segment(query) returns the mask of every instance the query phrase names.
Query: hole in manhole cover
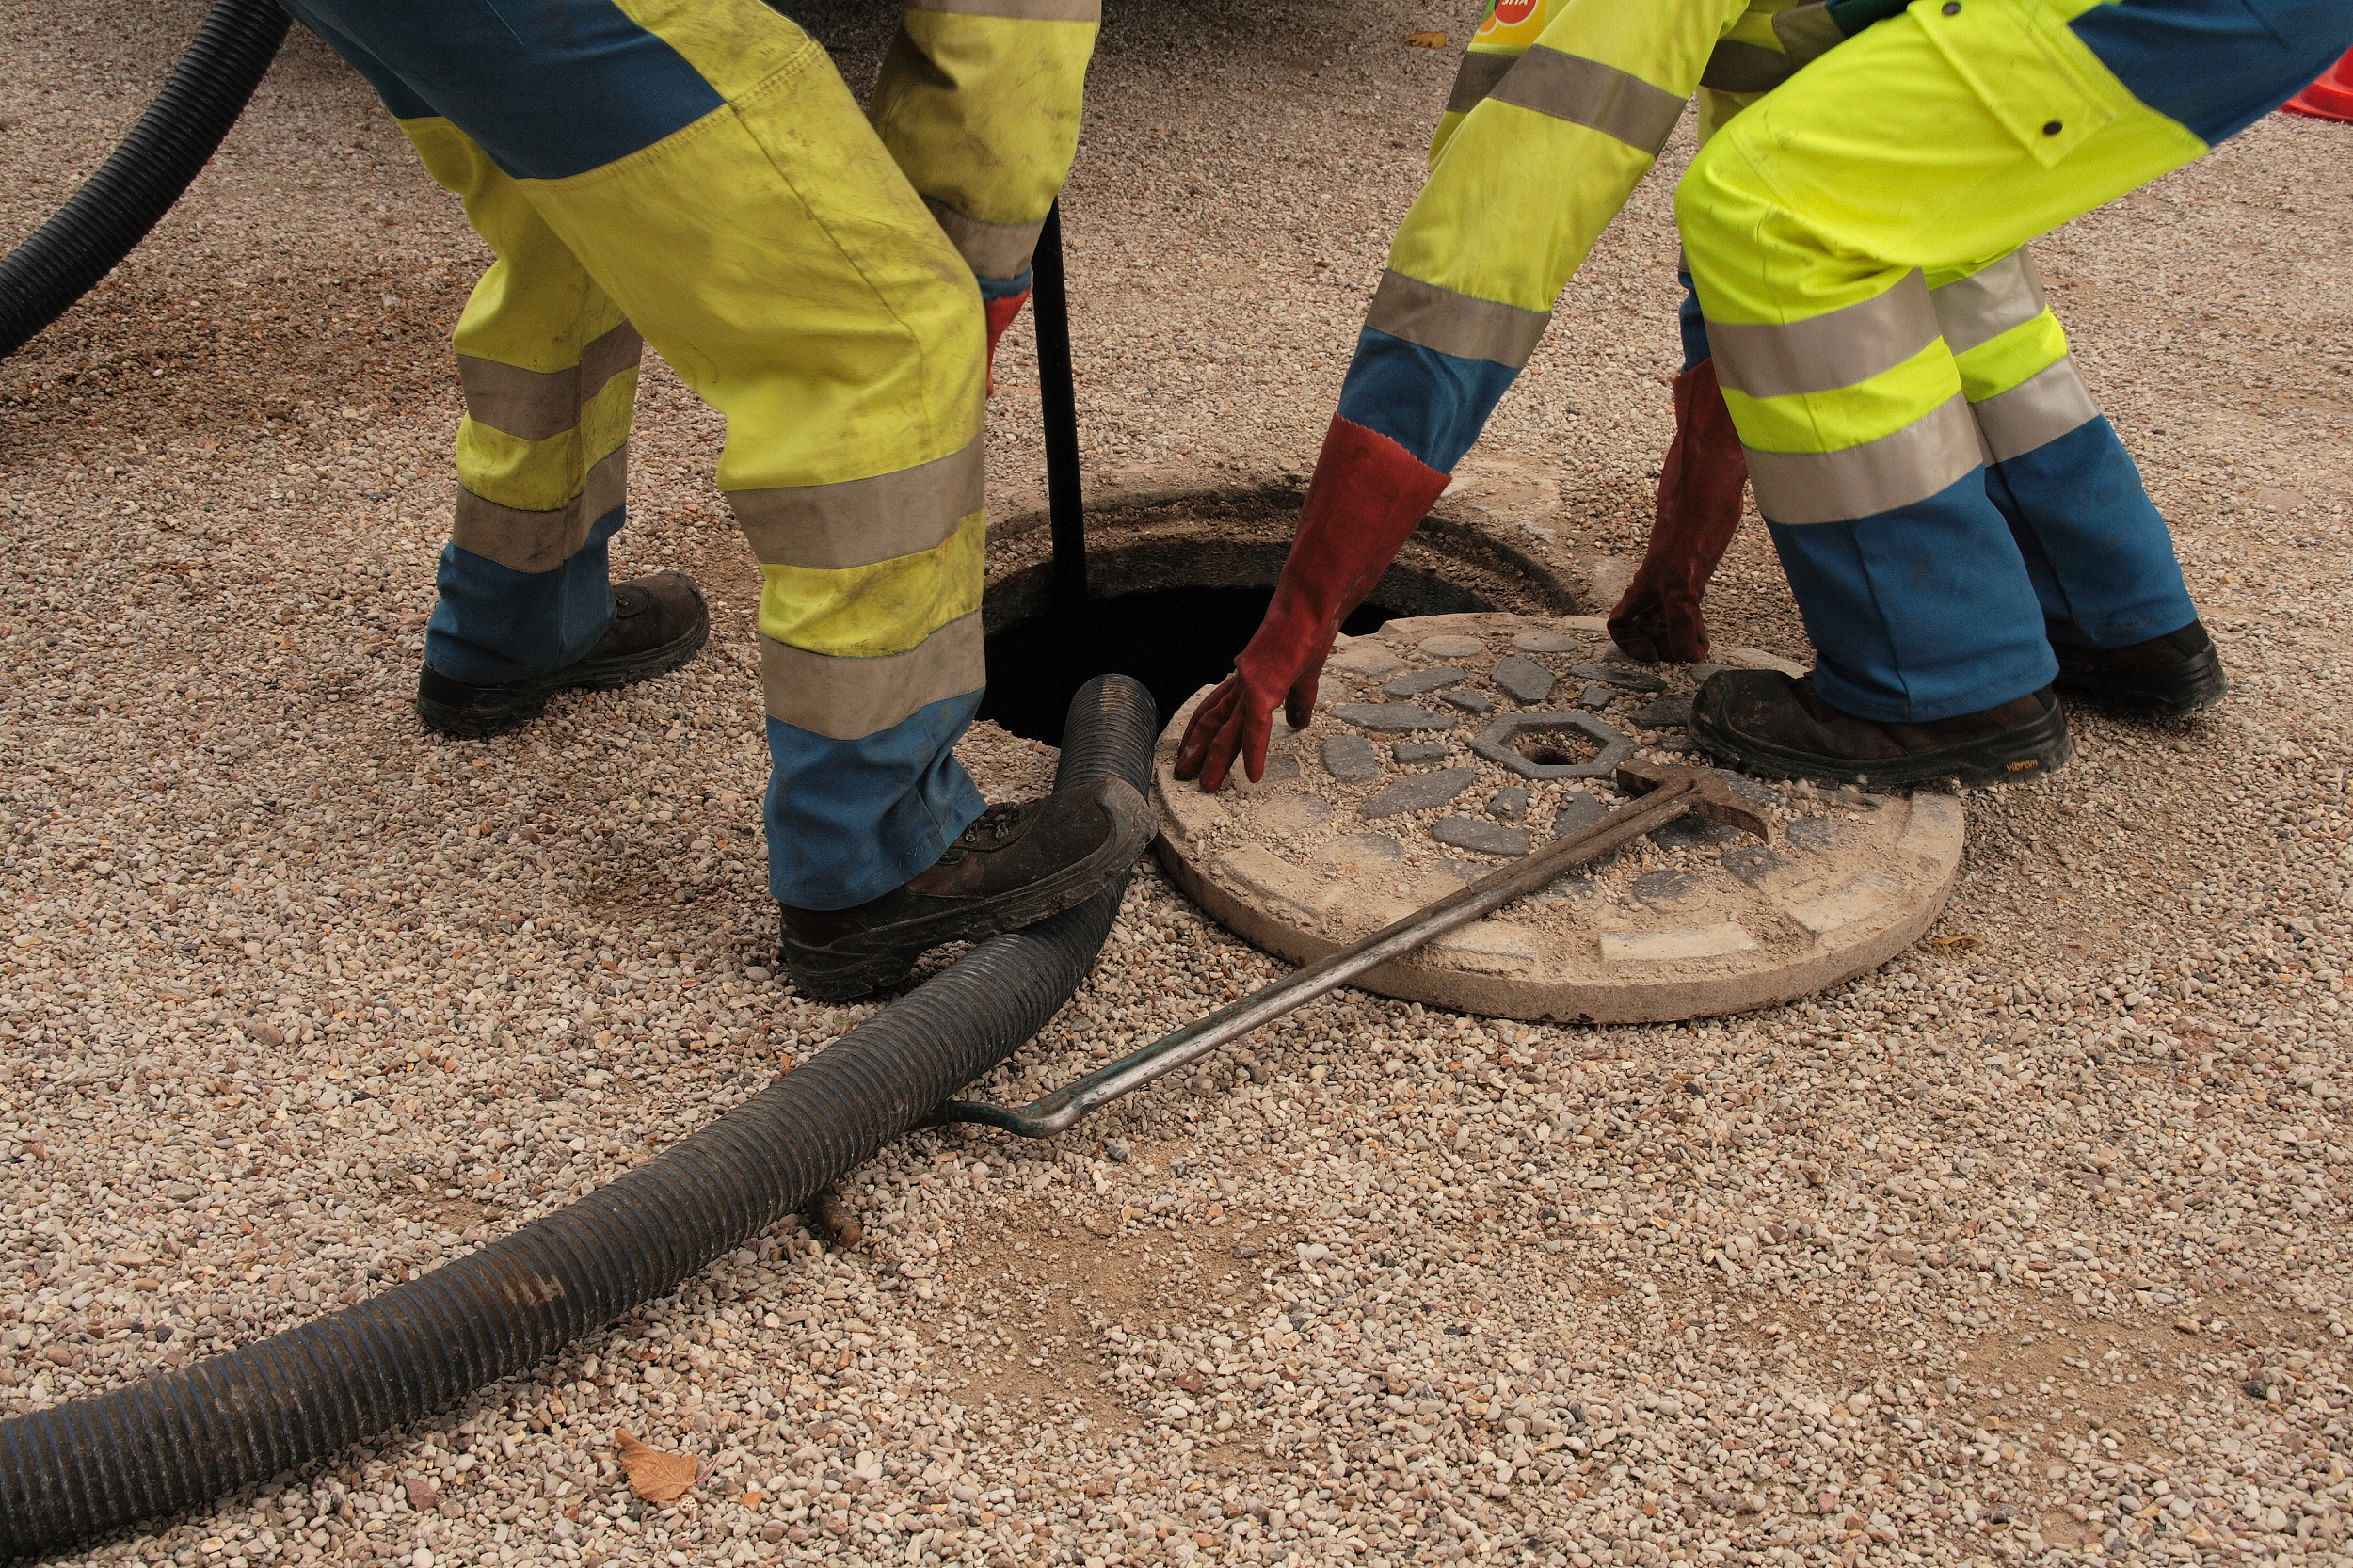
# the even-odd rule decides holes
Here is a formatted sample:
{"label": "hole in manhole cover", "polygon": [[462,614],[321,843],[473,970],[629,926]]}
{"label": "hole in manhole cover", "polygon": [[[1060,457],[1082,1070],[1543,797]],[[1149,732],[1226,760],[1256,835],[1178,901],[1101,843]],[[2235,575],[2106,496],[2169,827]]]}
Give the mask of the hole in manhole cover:
{"label": "hole in manhole cover", "polygon": [[1580,766],[1593,760],[1599,753],[1601,746],[1585,736],[1571,731],[1525,733],[1514,740],[1513,749],[1529,761],[1542,766]]}

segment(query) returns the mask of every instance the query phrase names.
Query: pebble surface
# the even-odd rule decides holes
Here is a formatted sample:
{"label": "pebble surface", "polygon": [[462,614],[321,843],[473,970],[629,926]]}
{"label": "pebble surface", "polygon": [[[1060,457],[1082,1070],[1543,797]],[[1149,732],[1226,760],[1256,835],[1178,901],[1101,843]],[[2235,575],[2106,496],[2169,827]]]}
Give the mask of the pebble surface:
{"label": "pebble surface", "polygon": [[[866,1239],[841,1253],[788,1225],[540,1368],[360,1450],[59,1561],[169,1564],[1313,1563],[2345,1562],[2348,1306],[2346,632],[2352,292],[2343,239],[2353,128],[2279,117],[2037,247],[2079,362],[2145,470],[2237,685],[2219,712],[2158,729],[2078,714],[2076,763],[2040,787],[1970,797],[1970,855],[1944,925],[1888,968],[1800,1005],[1680,1028],[1495,1026],[1344,991],[1050,1144],[920,1133],[842,1184]],[[309,1320],[514,1227],[658,1153],[867,1014],[802,1002],[769,971],[750,564],[709,484],[719,427],[649,360],[620,568],[684,567],[711,592],[720,632],[689,671],[632,692],[564,700],[528,734],[470,746],[422,738],[407,708],[444,521],[456,394],[441,339],[483,256],[364,88],[299,32],[212,169],[109,282],[0,371],[0,633],[8,820],[0,883],[0,1411],[80,1396]],[[1304,475],[1476,6],[1112,6],[1069,214],[1091,474]],[[1689,126],[1597,250],[1465,473],[1463,499],[1533,494],[1529,551],[1596,563],[1639,559],[1675,360],[1670,192]],[[22,159],[0,200],[0,242],[27,233],[104,155],[168,71],[192,23],[184,8],[112,1],[14,23],[0,118]],[[984,1094],[1030,1096],[1281,972],[1201,920],[1146,864],[1095,981]],[[1805,655],[1769,544],[1753,524],[1710,589],[1717,640]],[[1040,454],[1025,323],[1000,357],[990,459],[999,515],[1033,492]],[[615,1428],[709,1463],[676,1504],[639,1503],[620,1480]],[[984,727],[966,749],[992,795],[1042,788],[1051,756]],[[888,33],[888,8],[802,8],[862,85]]]}

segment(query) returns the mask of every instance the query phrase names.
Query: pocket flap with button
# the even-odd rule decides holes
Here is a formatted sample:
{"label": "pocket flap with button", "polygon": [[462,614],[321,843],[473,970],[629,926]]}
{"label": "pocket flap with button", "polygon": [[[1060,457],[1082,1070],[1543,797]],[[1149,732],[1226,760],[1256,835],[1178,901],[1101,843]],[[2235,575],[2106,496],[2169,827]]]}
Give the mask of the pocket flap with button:
{"label": "pocket flap with button", "polygon": [[2106,72],[2067,32],[2065,21],[2035,0],[1941,0],[1940,4],[1915,4],[1912,9],[1930,40],[2004,126],[2041,166],[2054,167],[2084,140],[2120,118],[2093,72]]}

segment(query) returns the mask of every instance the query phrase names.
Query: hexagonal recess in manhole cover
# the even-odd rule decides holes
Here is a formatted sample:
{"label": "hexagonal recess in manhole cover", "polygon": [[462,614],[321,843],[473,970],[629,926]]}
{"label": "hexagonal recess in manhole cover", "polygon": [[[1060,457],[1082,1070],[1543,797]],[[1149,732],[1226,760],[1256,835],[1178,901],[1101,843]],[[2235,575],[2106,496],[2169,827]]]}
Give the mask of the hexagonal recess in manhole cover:
{"label": "hexagonal recess in manhole cover", "polygon": [[[1157,757],[1160,856],[1178,884],[1213,917],[1257,945],[1297,963],[1312,962],[1623,803],[1607,777],[1624,752],[1672,764],[1694,761],[1684,734],[1692,690],[1717,666],[1630,666],[1616,659],[1599,617],[1545,620],[1480,613],[1392,621],[1372,636],[1343,640],[1327,664],[1318,714],[1305,732],[1277,725],[1263,782],[1235,778],[1215,797],[1172,776],[1176,743],[1206,688],[1169,720]],[[1946,793],[1881,794],[1736,779],[1775,825],[1769,844],[1690,817],[1357,982],[1375,992],[1490,1016],[1605,1022],[1657,1021],[1741,1011],[1810,994],[1880,964],[1915,941],[1941,912],[1959,865],[1964,826],[1959,801]],[[1729,664],[1796,668],[1756,649],[1730,649]]]}

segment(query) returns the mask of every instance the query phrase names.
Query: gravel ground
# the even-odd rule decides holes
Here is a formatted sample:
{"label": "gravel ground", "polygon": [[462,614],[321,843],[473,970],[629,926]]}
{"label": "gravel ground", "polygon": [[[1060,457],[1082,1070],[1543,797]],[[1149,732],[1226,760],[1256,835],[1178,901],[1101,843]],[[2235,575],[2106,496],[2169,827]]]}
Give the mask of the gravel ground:
{"label": "gravel ground", "polygon": [[[1939,932],[1889,968],[1797,1007],[1664,1030],[1499,1027],[1342,992],[1183,1083],[1160,1085],[1052,1146],[925,1133],[844,1183],[868,1239],[841,1253],[787,1228],[547,1366],[427,1425],[73,1561],[344,1563],[1675,1561],[2347,1561],[2347,1227],[2345,648],[2351,130],[2275,117],[2194,168],[2080,222],[2041,250],[2089,376],[2143,462],[2239,683],[2219,713],[2159,731],[2084,717],[2075,766],[2042,787],[1976,798],[1962,883]],[[455,387],[440,340],[481,257],[356,81],[299,37],[218,161],[148,248],[0,376],[1,734],[12,753],[0,863],[0,1409],[72,1397],[306,1320],[549,1210],[704,1122],[864,1015],[802,1003],[767,972],[749,564],[708,483],[716,429],[664,374],[648,377],[626,568],[696,570],[721,613],[711,653],[653,687],[565,703],[528,735],[470,746],[424,738],[406,710],[443,517]],[[1473,6],[1115,4],[1070,211],[1091,472],[1241,486],[1305,471]],[[1550,488],[1562,536],[1599,562],[1639,551],[1673,357],[1666,178],[1608,236],[1474,465]],[[195,23],[191,5],[109,0],[6,18],[0,239],[19,237],[105,152]],[[1199,919],[1147,865],[1096,981],[992,1092],[1032,1091],[1277,972]],[[1802,635],[1754,530],[1719,579],[1719,635],[1801,656]],[[994,449],[1000,516],[1035,494],[1034,386],[1016,346],[1000,379]],[[675,1505],[640,1505],[618,1478],[616,1428],[710,1464]],[[995,793],[1037,789],[1051,758],[984,729],[972,760]],[[884,8],[811,11],[856,80],[871,75]]]}

